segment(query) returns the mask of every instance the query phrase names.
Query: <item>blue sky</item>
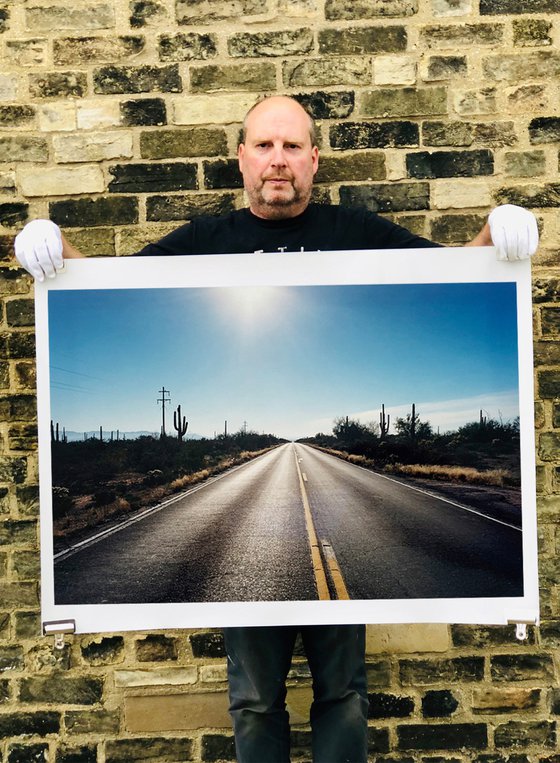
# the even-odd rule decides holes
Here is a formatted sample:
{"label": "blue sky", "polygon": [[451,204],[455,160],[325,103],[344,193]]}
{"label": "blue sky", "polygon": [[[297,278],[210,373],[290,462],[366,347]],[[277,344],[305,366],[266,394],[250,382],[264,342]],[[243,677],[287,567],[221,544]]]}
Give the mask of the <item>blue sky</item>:
{"label": "blue sky", "polygon": [[517,349],[515,284],[504,283],[460,284],[268,287],[170,289],[63,290],[49,292],[51,417],[69,430],[140,431],[160,432],[162,407],[155,402],[163,385],[171,394],[166,416],[168,433],[174,434],[171,414],[179,403],[189,422],[189,433],[210,436],[222,432],[226,419],[230,433],[244,426],[291,439],[330,430],[334,417],[348,415],[367,421],[378,420],[381,403],[392,416],[404,415],[414,401],[421,418],[445,431],[478,418],[480,407],[490,416],[507,420],[517,415]]}

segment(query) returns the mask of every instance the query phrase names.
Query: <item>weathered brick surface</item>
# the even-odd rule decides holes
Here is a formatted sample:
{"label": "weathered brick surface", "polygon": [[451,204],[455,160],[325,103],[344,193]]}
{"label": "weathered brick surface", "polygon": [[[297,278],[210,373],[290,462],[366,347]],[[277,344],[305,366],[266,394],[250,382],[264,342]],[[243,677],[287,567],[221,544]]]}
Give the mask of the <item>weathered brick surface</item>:
{"label": "weathered brick surface", "polygon": [[140,737],[126,739],[108,740],[105,747],[107,763],[127,763],[131,761],[177,760],[186,761],[192,760],[192,751],[193,743],[191,739],[181,738],[168,738],[160,737],[144,738]]}
{"label": "weathered brick surface", "polygon": [[203,60],[217,56],[217,44],[215,36],[208,34],[186,33],[177,33],[173,35],[169,34],[164,34],[159,37],[158,46],[159,57],[161,61],[180,61]]}
{"label": "weathered brick surface", "polygon": [[400,16],[410,16],[416,13],[418,9],[418,4],[417,0],[389,0],[382,4],[371,3],[366,0],[356,0],[350,3],[345,0],[327,0],[325,7],[326,18],[330,20],[347,20],[351,21],[364,19]]}
{"label": "weathered brick surface", "polygon": [[[236,759],[227,708],[224,648],[220,631],[77,635],[60,653],[42,636],[39,606],[37,439],[32,288],[30,279],[10,263],[14,235],[28,218],[49,215],[66,227],[73,243],[90,256],[127,255],[196,216],[221,213],[245,204],[235,155],[241,119],[260,93],[290,92],[317,118],[321,159],[313,200],[366,206],[442,244],[461,245],[475,236],[495,203],[518,203],[536,212],[543,243],[533,265],[535,408],[542,623],[522,644],[514,639],[513,626],[433,625],[373,626],[368,629],[369,753],[381,763],[556,763],[560,627],[560,348],[558,236],[560,129],[558,102],[560,0],[382,0],[76,0],[0,0],[0,353],[0,760],[9,763],[50,759],[53,763],[215,761]],[[293,759],[311,760],[309,671],[300,642],[289,677]]]}
{"label": "weathered brick surface", "polygon": [[149,159],[161,159],[187,157],[224,155],[227,151],[226,136],[222,129],[198,128],[185,130],[163,130],[142,132],[140,136],[140,149],[142,158]]}
{"label": "weathered brick surface", "polygon": [[49,205],[50,217],[61,226],[72,227],[135,224],[138,220],[138,203],[136,198],[123,196],[118,198],[102,197],[91,199],[81,199],[73,201],[61,201],[53,202]]}
{"label": "weathered brick surface", "polygon": [[422,29],[421,34],[423,40],[428,47],[449,48],[459,45],[496,45],[502,41],[504,29],[503,24],[475,23],[462,23],[450,25],[429,25]]}
{"label": "weathered brick surface", "polygon": [[367,91],[363,94],[362,105],[362,115],[368,117],[394,117],[429,116],[447,113],[447,90],[443,87],[417,89],[413,88],[393,89],[381,89],[373,91]]}
{"label": "weathered brick surface", "polygon": [[407,169],[410,177],[419,178],[427,178],[470,177],[480,175],[492,175],[494,167],[493,153],[485,149],[474,151],[448,152],[420,152],[408,154],[406,158]]}
{"label": "weathered brick surface", "polygon": [[560,3],[556,0],[536,0],[529,6],[521,0],[490,0],[481,0],[480,5],[480,13],[489,15],[504,14],[535,13],[545,13],[547,12],[556,13],[560,12]]}
{"label": "weathered brick surface", "polygon": [[554,668],[552,660],[549,655],[530,654],[526,655],[521,654],[513,655],[497,655],[492,657],[490,661],[491,673],[494,680],[499,681],[509,680],[513,681],[524,680],[536,680],[551,677],[554,673]]}
{"label": "weathered brick surface", "polygon": [[276,80],[276,72],[273,64],[265,63],[255,63],[251,64],[231,64],[223,66],[213,65],[201,66],[190,70],[190,84],[192,92],[207,93],[229,90],[253,91],[259,93],[274,88]]}
{"label": "weathered brick surface", "polygon": [[364,185],[356,186],[340,186],[340,201],[345,206],[362,206],[377,212],[412,211],[429,208],[429,190],[427,184],[401,184],[397,186],[386,184],[377,184],[369,186]]}
{"label": "weathered brick surface", "polygon": [[374,718],[407,717],[411,715],[414,709],[414,700],[410,697],[400,696],[384,693],[372,693],[368,695],[369,703],[368,718]]}
{"label": "weathered brick surface", "polygon": [[123,101],[120,104],[120,108],[123,124],[133,126],[159,126],[167,124],[167,114],[165,101],[160,98],[143,98],[143,99]]}
{"label": "weathered brick surface", "polygon": [[306,54],[313,49],[313,34],[310,29],[304,28],[303,29],[275,32],[251,33],[239,33],[231,37],[228,41],[228,52],[233,58],[272,57]]}
{"label": "weathered brick surface", "polygon": [[234,209],[234,197],[230,194],[219,194],[177,195],[168,196],[154,195],[146,200],[146,216],[149,221],[183,221],[206,215],[222,215]]}
{"label": "weathered brick surface", "polygon": [[345,122],[330,128],[330,142],[333,149],[349,150],[354,149],[400,147],[411,147],[419,144],[419,129],[417,124],[409,121],[398,122],[376,123],[369,122],[363,123]]}
{"label": "weathered brick surface", "polygon": [[126,59],[130,56],[138,55],[144,49],[145,41],[143,37],[130,35],[119,37],[85,37],[81,38],[71,37],[61,38],[54,41],[54,63],[58,65],[79,65],[96,62],[112,62]]}
{"label": "weathered brick surface", "polygon": [[93,75],[94,83],[94,92],[100,94],[142,93],[159,92],[181,92],[183,88],[177,64],[171,64],[166,66],[160,66],[146,65],[137,67],[125,66],[106,66],[95,70]]}
{"label": "weathered brick surface", "polygon": [[200,0],[177,0],[176,8],[177,20],[179,24],[198,25],[230,20],[246,16],[250,18],[257,15],[265,14],[271,10],[270,0],[234,0],[234,2],[228,2],[224,0],[212,0],[207,3]]}
{"label": "weathered brick surface", "polygon": [[443,679],[447,681],[458,681],[477,682],[482,680],[484,672],[483,660],[478,657],[464,657],[455,659],[411,660],[402,660],[400,664],[400,677],[404,686],[417,685],[428,685],[439,682]]}
{"label": "weathered brick surface", "polygon": [[404,750],[460,750],[464,748],[475,749],[483,749],[487,747],[488,743],[487,729],[485,724],[437,724],[427,725],[411,724],[407,726],[401,725],[397,727],[399,749]]}
{"label": "weathered brick surface", "polygon": [[329,54],[351,55],[362,53],[380,53],[399,52],[405,50],[407,45],[407,35],[405,26],[384,26],[382,27],[359,27],[342,30],[331,29],[322,31],[318,34],[319,49],[320,53]]}
{"label": "weathered brick surface", "polygon": [[166,164],[162,163],[154,164],[129,164],[112,166],[108,169],[114,179],[109,183],[108,190],[115,193],[140,193],[192,189],[198,188],[197,173],[197,168],[195,164],[190,164],[179,162]]}
{"label": "weathered brick surface", "polygon": [[88,90],[87,79],[85,72],[48,72],[44,74],[36,74],[29,75],[29,91],[32,96],[40,98],[65,97],[81,97],[87,94]]}
{"label": "weathered brick surface", "polygon": [[331,62],[322,58],[316,59],[312,58],[294,63],[288,60],[283,67],[283,82],[288,87],[322,87],[335,86],[362,85],[368,84],[371,80],[372,64],[366,57],[342,57],[337,60],[337,65],[333,66]]}

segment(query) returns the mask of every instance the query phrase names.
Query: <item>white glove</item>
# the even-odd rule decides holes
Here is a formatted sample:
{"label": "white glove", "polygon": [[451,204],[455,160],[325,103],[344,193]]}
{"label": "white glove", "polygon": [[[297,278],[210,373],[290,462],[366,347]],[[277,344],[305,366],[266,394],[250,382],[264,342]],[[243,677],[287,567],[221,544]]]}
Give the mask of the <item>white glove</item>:
{"label": "white glove", "polygon": [[497,250],[497,259],[505,261],[514,261],[528,258],[534,254],[538,245],[539,237],[536,219],[533,213],[519,206],[507,204],[496,207],[490,214],[488,220],[492,241]]}
{"label": "white glove", "polygon": [[63,246],[60,228],[50,220],[35,220],[28,223],[15,238],[15,254],[20,265],[39,281],[43,281],[45,277],[54,278],[57,273],[64,270]]}

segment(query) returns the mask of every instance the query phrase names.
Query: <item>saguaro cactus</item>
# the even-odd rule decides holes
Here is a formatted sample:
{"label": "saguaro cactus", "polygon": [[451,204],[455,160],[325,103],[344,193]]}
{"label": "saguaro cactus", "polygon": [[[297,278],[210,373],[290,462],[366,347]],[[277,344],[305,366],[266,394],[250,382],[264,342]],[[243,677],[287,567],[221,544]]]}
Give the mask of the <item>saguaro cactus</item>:
{"label": "saguaro cactus", "polygon": [[60,435],[59,424],[58,422],[54,423],[51,419],[50,425],[51,437],[51,441],[56,442],[62,442],[67,443],[67,437],[65,427],[62,428],[62,438]]}
{"label": "saguaro cactus", "polygon": [[389,428],[390,424],[390,414],[385,415],[385,411],[384,404],[382,404],[382,409],[380,413],[380,439],[383,439],[388,433]]}
{"label": "saguaro cactus", "polygon": [[174,427],[178,434],[178,439],[182,440],[187,431],[188,427],[188,422],[186,421],[186,417],[181,415],[181,407],[179,404],[176,411],[174,411],[174,416],[173,420],[174,424]]}

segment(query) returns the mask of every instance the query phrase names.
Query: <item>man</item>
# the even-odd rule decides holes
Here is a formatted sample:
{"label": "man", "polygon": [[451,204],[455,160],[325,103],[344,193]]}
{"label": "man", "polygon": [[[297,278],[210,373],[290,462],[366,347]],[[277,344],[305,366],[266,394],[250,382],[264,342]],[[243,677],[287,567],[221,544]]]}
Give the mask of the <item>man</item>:
{"label": "man", "polygon": [[[365,210],[310,204],[313,181],[319,162],[312,118],[296,100],[285,96],[272,96],[257,103],[246,116],[238,152],[239,165],[250,206],[219,218],[200,218],[174,231],[159,241],[144,248],[140,254],[196,254],[429,247],[437,245]],[[252,628],[230,628],[225,630],[230,698],[239,763],[284,763],[289,760],[289,726],[285,703],[285,683],[297,634],[300,630],[313,678],[314,700],[311,711],[313,758],[316,763],[365,763],[367,759],[367,695],[365,673],[365,625]],[[507,205],[495,209],[478,235],[469,245],[496,245],[500,259],[516,259],[530,256],[537,249],[538,235],[534,216],[525,210]],[[63,258],[82,256],[63,237],[58,227],[49,221],[33,221],[16,238],[16,259],[36,278],[53,277],[63,268]]]}

